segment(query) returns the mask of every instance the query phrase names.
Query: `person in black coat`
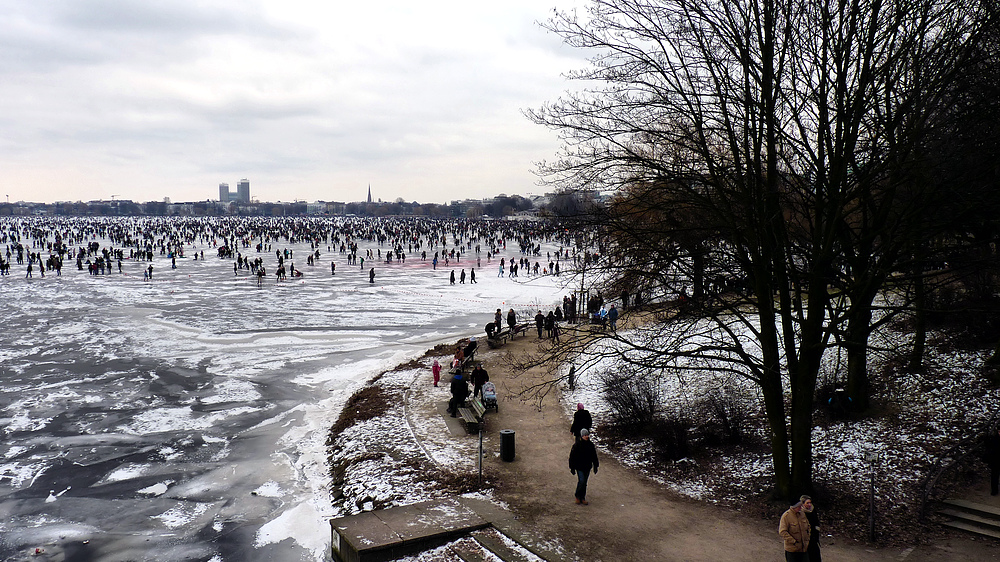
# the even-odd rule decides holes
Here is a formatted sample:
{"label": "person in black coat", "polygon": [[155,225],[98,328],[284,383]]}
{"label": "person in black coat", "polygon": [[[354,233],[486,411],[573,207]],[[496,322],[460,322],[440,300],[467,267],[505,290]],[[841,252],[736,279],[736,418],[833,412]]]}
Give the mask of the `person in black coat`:
{"label": "person in black coat", "polygon": [[575,437],[578,443],[581,439],[581,431],[585,429],[589,431],[592,429],[593,422],[592,417],[589,411],[585,409],[583,403],[577,403],[577,410],[574,414],[574,419],[570,431]]}
{"label": "person in black coat", "polygon": [[469,395],[469,390],[467,382],[460,373],[453,377],[450,387],[452,397],[450,401],[448,411],[451,417],[456,417],[458,407],[465,402]]}
{"label": "person in black coat", "polygon": [[487,370],[482,367],[481,363],[476,365],[475,369],[472,371],[471,375],[473,386],[473,397],[480,396],[482,392],[482,388],[485,383],[489,381],[489,376]]}
{"label": "person in black coat", "polygon": [[596,475],[598,473],[599,461],[594,444],[590,440],[588,429],[582,429],[580,433],[581,439],[575,443],[570,453],[569,460],[570,472],[579,478],[575,492],[576,504],[588,505],[586,498],[588,480],[591,468]]}
{"label": "person in black coat", "polygon": [[817,511],[813,502],[810,498],[804,504],[803,509],[811,528],[810,541],[807,550],[809,562],[821,562],[820,541],[820,524]]}
{"label": "person in black coat", "polygon": [[996,496],[1000,490],[1000,458],[1000,425],[997,425],[986,438],[984,445],[983,461],[989,466],[990,470],[991,495]]}
{"label": "person in black coat", "polygon": [[464,357],[467,359],[472,360],[474,359],[474,355],[478,348],[478,343],[475,337],[471,337],[469,342],[464,349]]}
{"label": "person in black coat", "polygon": [[543,329],[545,321],[545,317],[540,309],[534,318],[537,330],[538,338],[543,338]]}

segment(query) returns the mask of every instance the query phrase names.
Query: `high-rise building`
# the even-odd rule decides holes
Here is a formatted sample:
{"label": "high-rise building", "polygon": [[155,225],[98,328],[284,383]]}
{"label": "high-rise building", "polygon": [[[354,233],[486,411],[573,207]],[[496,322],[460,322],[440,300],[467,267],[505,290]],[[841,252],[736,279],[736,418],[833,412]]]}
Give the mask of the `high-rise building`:
{"label": "high-rise building", "polygon": [[248,179],[245,178],[240,180],[237,186],[237,198],[240,202],[245,203],[250,203],[250,183]]}
{"label": "high-rise building", "polygon": [[229,183],[219,183],[219,199],[220,203],[238,202],[248,204],[250,203],[250,183],[248,179],[244,178],[239,181],[236,192],[229,191]]}

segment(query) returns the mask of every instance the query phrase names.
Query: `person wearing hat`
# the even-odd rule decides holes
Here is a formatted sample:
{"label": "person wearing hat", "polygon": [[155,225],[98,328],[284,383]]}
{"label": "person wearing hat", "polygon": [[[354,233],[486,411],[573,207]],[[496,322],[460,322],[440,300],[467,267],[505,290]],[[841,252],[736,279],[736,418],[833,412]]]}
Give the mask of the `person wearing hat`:
{"label": "person wearing hat", "polygon": [[460,372],[453,377],[450,387],[452,397],[449,404],[448,412],[451,417],[456,417],[458,407],[465,402],[469,394],[468,384]]}
{"label": "person wearing hat", "polygon": [[464,350],[464,357],[470,360],[474,360],[474,355],[478,347],[477,338],[473,335]]}
{"label": "person wearing hat", "polygon": [[592,429],[593,422],[590,412],[585,409],[583,403],[578,403],[576,412],[574,414],[573,422],[569,431],[575,436],[577,442],[581,441],[581,430],[585,429],[588,430]]}
{"label": "person wearing hat", "polygon": [[778,530],[779,536],[783,539],[786,562],[809,562],[808,551],[811,533],[811,526],[805,512],[807,505],[811,508],[811,497],[803,495],[796,504],[792,505],[781,517]]}
{"label": "person wearing hat", "polygon": [[433,384],[436,388],[440,380],[441,368],[439,361],[435,359],[432,366]]}
{"label": "person wearing hat", "polygon": [[580,438],[572,447],[569,458],[569,466],[571,474],[575,474],[578,479],[575,495],[577,504],[588,505],[586,498],[588,480],[591,468],[596,475],[598,473],[599,461],[594,444],[590,440],[590,431],[584,427],[580,432]]}

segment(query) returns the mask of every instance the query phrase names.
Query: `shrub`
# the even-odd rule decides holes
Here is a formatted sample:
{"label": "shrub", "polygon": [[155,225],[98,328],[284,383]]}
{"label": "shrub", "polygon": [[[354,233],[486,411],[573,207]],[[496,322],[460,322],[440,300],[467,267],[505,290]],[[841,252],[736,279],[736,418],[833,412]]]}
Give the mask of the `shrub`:
{"label": "shrub", "polygon": [[662,401],[660,387],[656,378],[651,372],[632,369],[627,367],[616,371],[607,371],[599,376],[602,392],[611,412],[611,423],[634,429],[640,429],[650,426],[656,419],[661,407]]}
{"label": "shrub", "polygon": [[741,399],[739,393],[729,386],[723,386],[710,391],[704,399],[704,410],[711,425],[715,426],[724,444],[740,444],[743,440],[745,428],[751,416],[751,413],[745,401]]}

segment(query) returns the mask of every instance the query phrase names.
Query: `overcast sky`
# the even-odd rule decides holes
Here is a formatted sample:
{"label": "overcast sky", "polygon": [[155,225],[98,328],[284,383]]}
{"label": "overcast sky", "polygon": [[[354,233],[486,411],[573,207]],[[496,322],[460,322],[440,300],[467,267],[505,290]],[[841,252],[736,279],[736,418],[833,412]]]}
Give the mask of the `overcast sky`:
{"label": "overcast sky", "polygon": [[550,18],[553,8],[568,9],[573,0],[509,0],[487,3],[451,0],[330,2],[307,0],[0,0],[0,195],[15,201],[68,201],[104,199],[195,201],[218,198],[218,183],[250,179],[252,195],[262,201],[363,201],[370,183],[375,199],[437,202],[494,195],[539,193],[533,162],[551,158],[559,148],[556,133],[528,122],[521,111],[555,99],[572,86],[561,75],[584,64],[585,53],[571,50],[535,23]]}

